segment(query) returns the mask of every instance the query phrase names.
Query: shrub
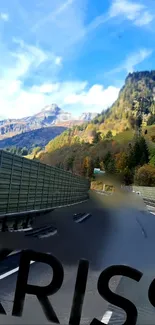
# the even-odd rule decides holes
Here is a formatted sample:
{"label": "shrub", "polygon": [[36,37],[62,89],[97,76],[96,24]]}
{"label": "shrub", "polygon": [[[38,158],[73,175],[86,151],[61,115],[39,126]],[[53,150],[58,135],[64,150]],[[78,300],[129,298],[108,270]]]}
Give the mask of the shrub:
{"label": "shrub", "polygon": [[141,167],[136,170],[134,179],[135,185],[144,186],[155,186],[155,167],[150,165],[145,165]]}

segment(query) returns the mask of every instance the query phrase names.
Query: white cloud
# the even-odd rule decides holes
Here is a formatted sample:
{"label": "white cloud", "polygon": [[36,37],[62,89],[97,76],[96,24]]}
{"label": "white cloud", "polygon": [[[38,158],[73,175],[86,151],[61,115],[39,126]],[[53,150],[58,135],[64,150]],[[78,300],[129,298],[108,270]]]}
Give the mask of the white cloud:
{"label": "white cloud", "polygon": [[110,17],[115,17],[120,15],[124,15],[127,19],[131,20],[135,20],[140,14],[144,9],[144,6],[140,4],[134,3],[127,0],[114,0],[110,9],[109,12]]}
{"label": "white cloud", "polygon": [[6,13],[0,13],[0,19],[5,20],[3,21],[8,21],[9,19],[9,15]]}
{"label": "white cloud", "polygon": [[0,111],[0,115],[5,112],[6,116],[12,118],[19,118],[35,114],[45,106],[54,103],[56,103],[62,108],[73,113],[74,116],[80,115],[83,112],[100,112],[104,109],[110,106],[117,98],[120,89],[112,86],[105,88],[101,85],[93,85],[92,87],[88,87],[88,82],[72,81],[68,81],[60,83],[47,84],[43,84],[39,86],[34,86],[26,90],[25,90],[21,82],[15,81],[7,84],[4,89],[2,82],[0,85],[0,106],[3,111]]}
{"label": "white cloud", "polygon": [[128,20],[133,22],[136,25],[140,27],[140,26],[147,25],[154,19],[154,16],[148,9],[145,5],[127,0],[113,0],[111,5],[108,11],[100,15],[95,17],[83,31],[83,32],[84,33],[79,36],[83,36],[94,30],[100,26],[100,25],[104,24],[112,19],[118,18],[122,17],[124,20]]}
{"label": "white cloud", "polygon": [[73,4],[74,0],[68,0],[66,1],[55,8],[47,15],[37,22],[33,27],[33,31],[35,31],[40,28],[44,25],[54,20],[61,14],[71,5]]}
{"label": "white cloud", "polygon": [[104,109],[108,107],[117,99],[120,89],[116,87],[110,86],[108,88],[104,89],[105,88],[101,85],[96,84],[87,90],[85,90],[82,92],[78,94],[74,93],[75,94],[70,94],[64,99],[64,103],[69,105],[73,105],[76,104],[83,108],[84,111],[94,112],[95,111],[99,112]]}
{"label": "white cloud", "polygon": [[145,12],[144,12],[142,16],[138,17],[135,21],[135,25],[140,26],[146,25],[148,24],[153,20],[154,16],[147,11]]}
{"label": "white cloud", "polygon": [[136,25],[141,26],[149,24],[153,19],[155,17],[148,11],[147,7],[142,4],[126,0],[114,0],[111,7],[109,11],[109,15],[111,19],[112,18],[119,16],[123,16],[124,18],[134,22]]}
{"label": "white cloud", "polygon": [[52,83],[54,84],[44,84],[38,87],[39,86],[34,86],[32,89],[37,92],[43,93],[47,94],[45,93],[52,93],[58,90],[59,88],[59,84],[55,83],[56,84]]}
{"label": "white cloud", "polygon": [[121,64],[116,68],[113,69],[106,74],[110,75],[113,74],[118,73],[124,70],[125,71],[128,73],[132,73],[135,69],[136,66],[142,62],[153,53],[153,50],[143,48],[145,49],[141,49],[136,52],[133,53],[128,56],[127,57],[122,64]]}
{"label": "white cloud", "polygon": [[153,51],[148,49],[142,49],[138,51],[139,52],[134,53],[127,58],[123,64],[122,68],[126,69],[127,72],[130,73],[128,72],[133,72],[135,68],[135,66],[139,64],[145,60],[145,59],[151,55]]}
{"label": "white cloud", "polygon": [[59,66],[62,64],[62,57],[59,56],[55,58],[55,64]]}
{"label": "white cloud", "polygon": [[48,78],[51,81],[56,77],[57,73],[60,69],[62,58],[51,52],[45,51],[38,47],[33,45],[27,44],[21,40],[13,39],[15,46],[14,51],[9,51],[6,47],[2,47],[3,51],[1,54],[0,77],[0,117],[5,112],[6,116],[11,117],[21,117],[25,115],[30,115],[39,110],[48,100],[48,96],[54,92],[57,92],[58,84],[48,82]]}

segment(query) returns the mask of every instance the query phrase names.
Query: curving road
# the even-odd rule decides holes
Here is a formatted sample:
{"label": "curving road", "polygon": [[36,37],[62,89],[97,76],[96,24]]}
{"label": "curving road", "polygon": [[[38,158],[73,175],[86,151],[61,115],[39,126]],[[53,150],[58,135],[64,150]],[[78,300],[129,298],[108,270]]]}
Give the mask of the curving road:
{"label": "curving road", "polygon": [[[31,248],[48,252],[50,252],[59,259],[63,266],[65,274],[63,284],[60,290],[54,295],[50,297],[50,301],[61,324],[68,324],[71,308],[78,264],[79,260],[82,258],[89,260],[89,271],[85,298],[82,313],[81,324],[90,324],[93,318],[104,321],[105,324],[117,324],[121,325],[125,320],[125,314],[122,310],[110,305],[102,299],[97,291],[97,280],[102,270],[111,265],[116,264],[123,264],[131,266],[141,271],[144,275],[139,283],[123,277],[114,277],[111,281],[110,286],[112,290],[133,301],[138,310],[138,320],[137,324],[155,324],[155,309],[149,302],[147,298],[148,287],[155,275],[155,256],[154,252],[155,242],[155,215],[148,211],[141,198],[131,194],[115,194],[115,196],[108,197],[98,194],[91,194],[90,199],[86,202],[80,204],[54,211],[43,218],[37,218],[35,227],[43,225],[51,224],[58,230],[53,236],[37,240],[30,241]],[[10,317],[12,309],[17,276],[16,268],[18,267],[19,259],[19,254],[15,254],[0,263],[0,300],[2,304],[7,312],[8,316],[0,316],[0,324],[47,324],[48,322],[36,297],[27,294],[22,318]],[[33,263],[30,268],[29,283],[39,285],[46,285],[51,281],[52,275],[50,267],[42,263]],[[75,213],[83,213],[85,214],[74,218]]]}

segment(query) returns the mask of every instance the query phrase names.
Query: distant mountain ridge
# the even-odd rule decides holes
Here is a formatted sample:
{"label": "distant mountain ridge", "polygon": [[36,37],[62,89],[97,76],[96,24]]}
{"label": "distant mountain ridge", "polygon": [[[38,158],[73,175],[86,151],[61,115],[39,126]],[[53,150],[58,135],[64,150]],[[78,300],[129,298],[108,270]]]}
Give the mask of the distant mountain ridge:
{"label": "distant mountain ridge", "polygon": [[12,137],[6,138],[2,140],[0,140],[0,149],[14,147],[22,148],[26,147],[28,150],[33,148],[36,147],[44,147],[48,142],[49,141],[59,135],[67,129],[65,127],[61,127],[54,126],[50,127],[46,127],[18,134]]}
{"label": "distant mountain ridge", "polygon": [[47,127],[55,126],[64,127],[68,127],[77,124],[81,124],[81,123],[92,119],[98,113],[83,113],[79,119],[75,119],[72,115],[72,114],[63,110],[56,104],[52,104],[46,106],[38,113],[34,115],[19,119],[10,119],[0,120],[0,140],[11,137],[24,132],[28,132],[34,130]]}

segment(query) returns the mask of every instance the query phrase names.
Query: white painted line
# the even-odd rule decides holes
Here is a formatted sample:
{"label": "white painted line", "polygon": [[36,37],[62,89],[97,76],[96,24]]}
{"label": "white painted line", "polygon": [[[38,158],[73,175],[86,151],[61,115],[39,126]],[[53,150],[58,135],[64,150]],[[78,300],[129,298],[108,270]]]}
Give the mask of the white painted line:
{"label": "white painted line", "polygon": [[155,215],[155,212],[149,212],[154,215]]}
{"label": "white painted line", "polygon": [[11,256],[17,254],[21,252],[21,250],[19,250],[11,252],[8,256]]}
{"label": "white painted line", "polygon": [[84,220],[89,216],[90,216],[90,213],[87,213],[87,214],[76,220],[74,221],[78,223]]}
{"label": "white painted line", "polygon": [[34,228],[31,227],[27,228],[23,229],[23,228],[16,230],[11,230],[11,232],[20,232],[24,231],[25,232],[33,229]]}
{"label": "white painted line", "polygon": [[[19,269],[19,267],[16,268],[11,270],[1,275],[0,276],[0,280],[1,280],[13,274],[14,273],[16,273]],[[35,261],[31,261],[30,264],[36,263],[35,262]]]}
{"label": "white painted line", "polygon": [[57,234],[57,230],[54,230],[54,231],[46,234],[40,235],[37,237],[41,239],[42,238],[47,238],[52,236],[56,234]]}
{"label": "white painted line", "polygon": [[112,315],[112,311],[106,311],[106,312],[103,316],[101,320],[102,323],[107,324],[108,324],[110,320]]}

